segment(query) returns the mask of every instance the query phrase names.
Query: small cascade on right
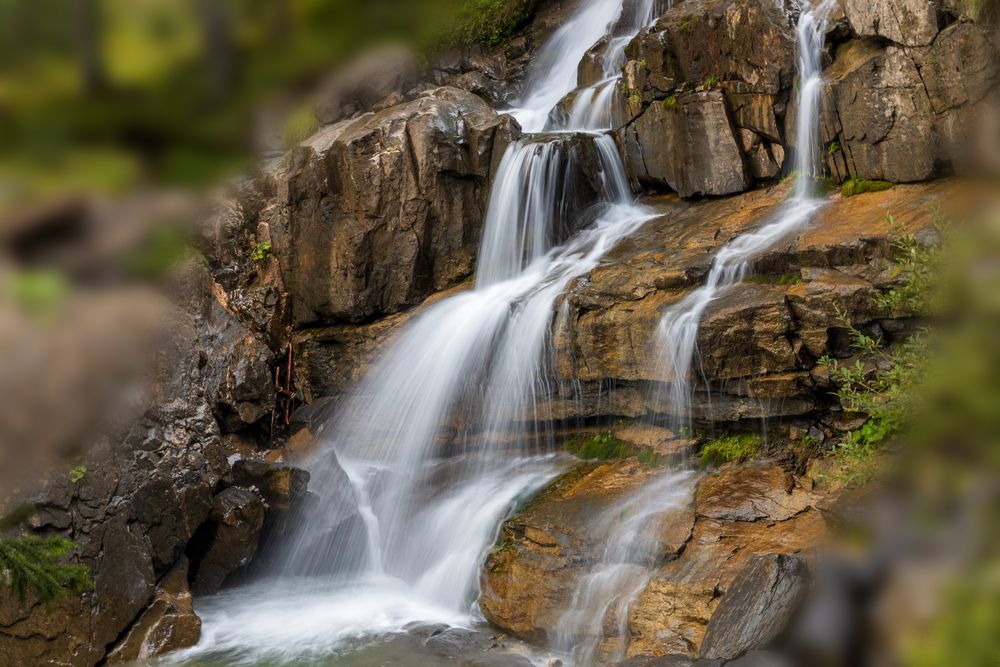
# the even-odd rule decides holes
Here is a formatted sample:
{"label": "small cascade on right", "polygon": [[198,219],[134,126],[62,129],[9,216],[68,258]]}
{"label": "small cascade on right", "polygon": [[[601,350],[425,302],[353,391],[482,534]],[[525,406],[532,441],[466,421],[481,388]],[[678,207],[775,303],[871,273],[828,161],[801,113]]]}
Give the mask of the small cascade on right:
{"label": "small cascade on right", "polygon": [[818,136],[820,95],[822,88],[822,51],[828,15],[836,0],[803,0],[796,28],[797,37],[799,82],[797,99],[795,161],[796,182],[791,197],[778,212],[774,220],[753,232],[738,236],[722,248],[715,257],[705,283],[667,311],[659,323],[658,340],[662,350],[663,375],[670,377],[668,403],[672,416],[681,428],[690,428],[693,419],[691,377],[698,356],[697,341],[701,319],[710,303],[728,288],[742,281],[750,269],[755,258],[783,238],[805,226],[823,202],[817,195],[816,180],[820,173],[820,156]]}

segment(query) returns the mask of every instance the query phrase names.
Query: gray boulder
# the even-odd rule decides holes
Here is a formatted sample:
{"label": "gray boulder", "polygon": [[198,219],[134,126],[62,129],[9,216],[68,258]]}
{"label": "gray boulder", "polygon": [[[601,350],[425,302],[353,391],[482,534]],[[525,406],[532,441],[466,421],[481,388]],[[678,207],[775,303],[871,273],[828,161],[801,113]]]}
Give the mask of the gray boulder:
{"label": "gray boulder", "polygon": [[701,657],[731,660],[753,649],[763,647],[785,630],[805,591],[806,569],[804,561],[800,557],[783,555],[770,555],[751,559],[730,586],[710,619],[701,647]]}

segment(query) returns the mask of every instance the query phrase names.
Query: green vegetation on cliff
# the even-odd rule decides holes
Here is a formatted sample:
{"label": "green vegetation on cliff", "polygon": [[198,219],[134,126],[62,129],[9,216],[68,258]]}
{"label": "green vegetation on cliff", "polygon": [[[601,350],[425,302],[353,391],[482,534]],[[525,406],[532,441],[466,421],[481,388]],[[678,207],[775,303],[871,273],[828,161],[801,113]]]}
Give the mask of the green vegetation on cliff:
{"label": "green vegetation on cliff", "polygon": [[763,452],[763,442],[761,436],[754,434],[731,434],[712,439],[703,445],[700,452],[700,458],[703,465],[719,465],[730,462],[741,462],[758,458]]}
{"label": "green vegetation on cliff", "polygon": [[858,178],[852,178],[845,182],[841,188],[841,194],[845,197],[850,197],[866,193],[887,191],[892,188],[895,184],[885,181],[878,181],[866,180]]}

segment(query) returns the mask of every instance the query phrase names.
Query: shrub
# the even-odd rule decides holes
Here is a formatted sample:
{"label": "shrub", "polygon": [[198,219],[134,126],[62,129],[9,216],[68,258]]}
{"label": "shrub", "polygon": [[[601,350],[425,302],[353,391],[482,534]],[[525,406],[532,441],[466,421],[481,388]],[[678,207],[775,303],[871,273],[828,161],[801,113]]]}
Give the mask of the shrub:
{"label": "shrub", "polygon": [[565,446],[566,450],[585,460],[599,460],[603,461],[621,459],[635,455],[635,449],[632,445],[614,437],[611,432],[586,437],[582,440],[572,439],[566,442]]}
{"label": "shrub", "polygon": [[719,465],[730,462],[741,462],[757,458],[763,453],[763,442],[759,435],[751,434],[733,434],[720,437],[710,441],[703,445],[700,455],[703,465]]}

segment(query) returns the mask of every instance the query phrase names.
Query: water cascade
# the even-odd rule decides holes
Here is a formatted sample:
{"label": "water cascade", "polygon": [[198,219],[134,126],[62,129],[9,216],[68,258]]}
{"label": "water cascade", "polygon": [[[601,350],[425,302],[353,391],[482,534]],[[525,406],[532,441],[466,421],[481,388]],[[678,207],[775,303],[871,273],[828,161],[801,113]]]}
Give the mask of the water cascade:
{"label": "water cascade", "polygon": [[[555,104],[577,87],[577,67],[586,52],[621,23],[623,0],[594,0],[560,28],[538,54],[520,107],[510,111],[528,134],[508,148],[499,166],[489,204],[474,288],[434,304],[410,321],[322,430],[323,446],[310,465],[311,487],[320,497],[283,552],[281,577],[212,598],[200,609],[206,626],[203,641],[181,657],[223,657],[249,661],[306,659],[344,650],[359,639],[393,631],[413,621],[467,625],[474,620],[478,570],[504,516],[523,498],[567,466],[544,433],[545,414],[538,414],[539,397],[550,392],[550,333],[556,302],[571,281],[591,271],[610,248],[653,216],[651,211],[635,203],[614,139],[587,124],[568,122],[542,135]],[[627,38],[653,17],[652,0],[643,0],[637,17],[628,18],[608,52],[616,70]]]}
{"label": "water cascade", "polygon": [[[817,137],[819,95],[822,81],[820,53],[823,45],[824,21],[831,0],[825,0],[817,6],[803,6],[797,26],[800,84],[796,123],[797,168],[800,174],[791,198],[778,213],[776,219],[755,232],[741,236],[725,246],[716,256],[705,285],[696,290],[665,314],[658,331],[674,381],[671,387],[672,408],[684,426],[690,423],[690,388],[687,382],[696,354],[696,342],[700,319],[707,307],[724,289],[741,281],[755,256],[786,235],[805,225],[820,204],[814,193],[814,180],[819,174]],[[584,667],[624,659],[628,646],[628,607],[645,588],[662,556],[644,536],[648,521],[660,514],[690,501],[691,475],[674,471],[661,476],[593,522],[592,533],[606,535],[606,547],[600,562],[578,582],[571,605],[562,616],[558,647],[572,655],[574,667]]]}
{"label": "water cascade", "polygon": [[806,225],[822,202],[816,195],[815,180],[820,173],[820,164],[818,140],[819,102],[822,84],[822,64],[821,59],[827,16],[834,0],[821,0],[816,4],[804,3],[796,26],[799,76],[796,123],[796,144],[795,169],[798,175],[792,195],[773,220],[756,231],[737,237],[721,249],[715,257],[705,283],[666,312],[659,325],[658,338],[663,349],[664,370],[671,379],[669,402],[672,415],[682,427],[689,427],[692,419],[690,378],[697,356],[697,340],[700,322],[707,308],[725,289],[742,281],[756,257],[782,239]]}

